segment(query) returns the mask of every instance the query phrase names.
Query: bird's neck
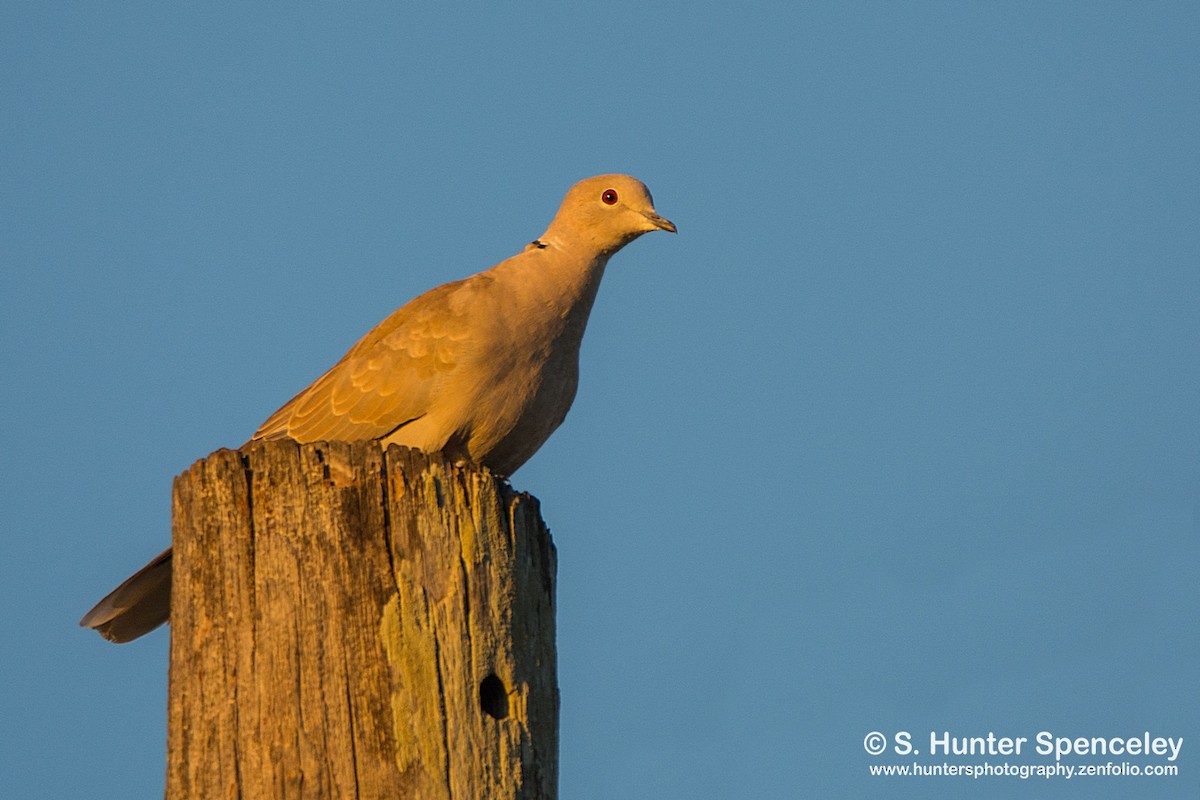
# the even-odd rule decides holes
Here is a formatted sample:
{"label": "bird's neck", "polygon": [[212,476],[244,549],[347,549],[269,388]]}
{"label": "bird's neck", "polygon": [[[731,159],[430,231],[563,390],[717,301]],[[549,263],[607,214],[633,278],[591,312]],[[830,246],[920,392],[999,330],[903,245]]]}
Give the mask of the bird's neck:
{"label": "bird's neck", "polygon": [[524,252],[510,262],[511,267],[520,275],[517,282],[531,313],[536,309],[541,315],[560,319],[569,326],[578,326],[580,335],[590,312],[611,253],[598,251],[586,241],[559,236],[552,229],[529,245]]}

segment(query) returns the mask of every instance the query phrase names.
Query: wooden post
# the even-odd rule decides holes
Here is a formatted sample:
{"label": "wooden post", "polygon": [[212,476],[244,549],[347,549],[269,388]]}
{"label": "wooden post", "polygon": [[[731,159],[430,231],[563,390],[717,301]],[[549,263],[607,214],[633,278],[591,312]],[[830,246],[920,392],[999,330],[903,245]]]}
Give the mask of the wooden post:
{"label": "wooden post", "polygon": [[252,798],[412,798],[420,799],[553,798],[557,797],[557,693],[554,608],[555,551],[535,501],[485,471],[402,448],[334,442],[304,445],[278,440],[214,453],[175,479],[173,498],[174,583],[172,588],[167,799]]}

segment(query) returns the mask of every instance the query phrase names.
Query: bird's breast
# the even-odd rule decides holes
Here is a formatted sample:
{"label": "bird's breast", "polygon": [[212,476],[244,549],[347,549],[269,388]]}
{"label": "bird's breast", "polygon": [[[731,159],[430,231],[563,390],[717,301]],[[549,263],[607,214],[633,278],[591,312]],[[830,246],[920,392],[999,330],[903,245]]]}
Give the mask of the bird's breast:
{"label": "bird's breast", "polygon": [[449,433],[445,449],[508,476],[533,455],[563,421],[573,401],[578,383],[580,344],[603,270],[604,260],[583,260],[554,275],[551,264],[541,263],[542,251],[519,255],[496,269],[496,277],[484,291],[472,295],[470,308],[472,337],[461,348],[462,361],[440,389],[437,407],[448,414],[442,422]]}
{"label": "bird's breast", "polygon": [[[461,432],[468,458],[505,475],[511,474],[535,453],[563,421],[574,399],[578,383],[579,340],[571,341],[560,336],[551,347],[525,347],[495,355],[485,368],[491,378],[475,385],[468,429]],[[522,357],[513,359],[512,352],[524,353]]]}

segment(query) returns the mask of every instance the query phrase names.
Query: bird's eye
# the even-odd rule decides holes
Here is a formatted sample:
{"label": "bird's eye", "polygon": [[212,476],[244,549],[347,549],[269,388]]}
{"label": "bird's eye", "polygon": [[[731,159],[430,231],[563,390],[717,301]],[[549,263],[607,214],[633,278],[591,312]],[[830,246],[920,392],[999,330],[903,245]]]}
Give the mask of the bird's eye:
{"label": "bird's eye", "polygon": [[601,196],[602,202],[608,205],[616,204],[618,200],[618,196],[616,191],[612,189],[606,189]]}

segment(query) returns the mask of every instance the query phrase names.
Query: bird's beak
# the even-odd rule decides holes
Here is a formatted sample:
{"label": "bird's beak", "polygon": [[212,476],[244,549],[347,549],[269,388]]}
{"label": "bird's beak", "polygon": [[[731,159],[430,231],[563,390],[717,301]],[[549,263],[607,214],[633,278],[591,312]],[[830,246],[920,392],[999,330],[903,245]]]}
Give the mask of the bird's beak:
{"label": "bird's beak", "polygon": [[677,229],[674,223],[658,214],[654,210],[640,212],[655,226],[655,227],[672,233],[677,233]]}

